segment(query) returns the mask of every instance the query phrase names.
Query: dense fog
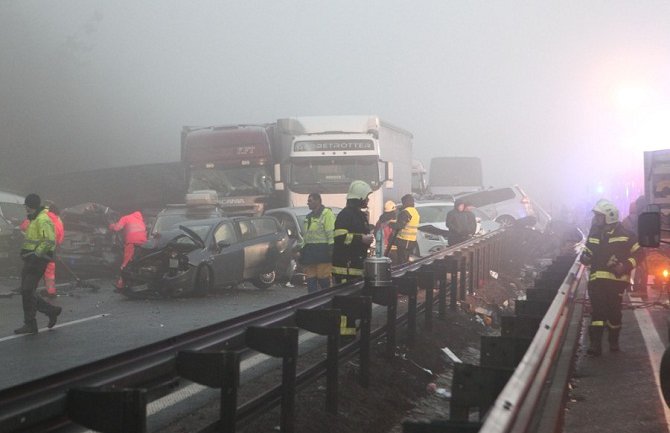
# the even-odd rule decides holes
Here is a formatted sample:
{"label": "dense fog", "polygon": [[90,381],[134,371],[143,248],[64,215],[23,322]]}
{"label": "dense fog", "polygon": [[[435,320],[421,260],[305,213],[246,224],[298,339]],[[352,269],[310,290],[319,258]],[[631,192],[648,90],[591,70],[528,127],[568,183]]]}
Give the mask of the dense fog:
{"label": "dense fog", "polygon": [[321,2],[308,1],[175,1],[5,0],[0,3],[0,147],[0,180],[4,187],[23,191],[32,176],[104,167],[179,160],[181,126],[268,122],[285,116],[373,114],[414,133],[414,154],[427,165],[433,156],[481,156],[486,185],[501,186],[517,183],[549,209],[606,196],[615,199],[641,192],[642,150],[667,146],[670,138],[670,56],[670,3],[658,0],[529,2],[515,1],[427,1],[416,3],[389,0]]}

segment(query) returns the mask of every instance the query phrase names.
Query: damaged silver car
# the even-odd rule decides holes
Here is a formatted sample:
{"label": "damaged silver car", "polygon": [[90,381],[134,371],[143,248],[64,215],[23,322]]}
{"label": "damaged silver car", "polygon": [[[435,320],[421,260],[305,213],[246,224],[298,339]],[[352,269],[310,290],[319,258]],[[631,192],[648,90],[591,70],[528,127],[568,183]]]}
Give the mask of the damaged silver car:
{"label": "damaged silver car", "polygon": [[275,283],[285,282],[289,277],[286,273],[292,254],[287,232],[271,217],[219,217],[206,219],[186,221],[168,231],[163,231],[159,237],[152,239],[145,245],[136,249],[135,257],[122,272],[124,287],[121,292],[130,297],[136,297],[158,295],[163,296],[200,295],[216,288],[233,287],[240,283],[249,281],[258,288],[265,289]]}

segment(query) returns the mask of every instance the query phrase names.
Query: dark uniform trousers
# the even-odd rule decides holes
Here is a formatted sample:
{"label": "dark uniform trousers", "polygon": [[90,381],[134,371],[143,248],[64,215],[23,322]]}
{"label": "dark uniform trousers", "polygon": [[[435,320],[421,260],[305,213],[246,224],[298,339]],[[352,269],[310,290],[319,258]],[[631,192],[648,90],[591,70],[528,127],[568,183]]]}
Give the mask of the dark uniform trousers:
{"label": "dark uniform trousers", "polygon": [[33,256],[29,256],[24,262],[21,277],[21,289],[24,318],[24,323],[31,325],[35,322],[36,312],[38,311],[48,315],[54,311],[55,307],[44,300],[41,296],[37,296],[36,290],[39,283],[49,262],[48,260]]}

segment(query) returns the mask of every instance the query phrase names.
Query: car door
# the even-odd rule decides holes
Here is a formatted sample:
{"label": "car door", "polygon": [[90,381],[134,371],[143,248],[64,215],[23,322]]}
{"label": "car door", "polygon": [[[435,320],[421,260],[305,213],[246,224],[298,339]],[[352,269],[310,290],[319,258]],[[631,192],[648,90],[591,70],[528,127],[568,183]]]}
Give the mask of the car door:
{"label": "car door", "polygon": [[252,222],[251,218],[241,218],[236,220],[240,236],[240,241],[243,251],[244,260],[243,279],[249,279],[258,276],[261,272],[261,266],[264,260],[267,250],[267,243],[258,240],[256,234],[256,230]]}
{"label": "car door", "polygon": [[244,250],[243,246],[238,240],[238,236],[237,231],[232,221],[227,221],[221,223],[215,228],[211,242],[210,249],[213,258],[212,265],[214,271],[215,285],[222,285],[233,284],[243,279],[244,259]]}
{"label": "car door", "polygon": [[257,241],[266,245],[266,251],[262,262],[259,267],[263,273],[270,272],[278,268],[285,269],[288,265],[288,259],[290,259],[289,242],[288,235],[285,229],[281,228],[274,218],[264,217],[259,217],[252,220],[254,225],[257,237]]}

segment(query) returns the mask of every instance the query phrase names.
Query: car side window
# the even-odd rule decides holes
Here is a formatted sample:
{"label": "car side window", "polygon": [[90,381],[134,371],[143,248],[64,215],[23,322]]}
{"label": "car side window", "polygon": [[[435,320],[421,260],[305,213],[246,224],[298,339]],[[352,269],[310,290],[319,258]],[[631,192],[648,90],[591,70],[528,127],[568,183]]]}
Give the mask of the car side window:
{"label": "car side window", "polygon": [[497,190],[491,191],[491,202],[496,203],[508,200],[514,199],[515,195],[514,191],[510,188],[504,188]]}
{"label": "car side window", "polygon": [[295,237],[298,232],[295,222],[291,216],[283,213],[278,213],[271,215],[278,220],[279,224],[283,229],[291,231],[291,236]]}
{"label": "car side window", "polygon": [[256,230],[256,235],[260,237],[265,235],[277,233],[278,229],[277,221],[272,218],[256,218],[252,220],[254,226]]}
{"label": "car side window", "polygon": [[252,223],[250,220],[241,220],[243,221],[239,221],[239,225],[241,236],[241,240],[244,241],[248,240],[253,239],[254,235],[254,231]]}
{"label": "car side window", "polygon": [[237,240],[237,236],[231,223],[222,223],[216,230],[214,237],[216,243],[223,242],[230,245],[234,244]]}

